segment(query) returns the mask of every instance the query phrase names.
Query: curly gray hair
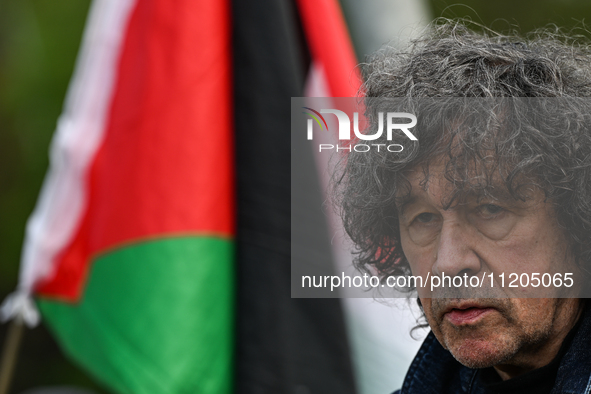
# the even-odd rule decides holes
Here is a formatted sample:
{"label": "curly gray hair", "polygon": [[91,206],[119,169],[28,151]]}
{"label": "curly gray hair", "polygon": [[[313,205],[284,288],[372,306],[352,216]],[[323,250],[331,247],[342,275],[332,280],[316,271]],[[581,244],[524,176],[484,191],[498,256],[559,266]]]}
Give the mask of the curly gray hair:
{"label": "curly gray hair", "polygon": [[[376,127],[379,112],[387,111],[385,98],[405,98],[409,105],[434,115],[419,121],[415,129],[420,143],[415,143],[404,156],[378,151],[349,153],[335,179],[335,194],[347,232],[357,247],[355,261],[357,268],[385,276],[410,274],[410,268],[400,245],[397,204],[401,196],[409,192],[408,171],[421,167],[427,178],[429,163],[435,158],[446,157],[445,175],[456,191],[449,201],[450,205],[476,189],[481,193],[497,186],[499,178],[514,199],[527,199],[527,186],[533,184],[544,192],[547,200],[554,205],[559,224],[565,229],[576,262],[588,273],[591,269],[584,267],[591,262],[591,101],[591,95],[591,48],[582,40],[569,38],[558,31],[540,30],[524,38],[498,34],[488,30],[478,33],[467,28],[464,21],[438,20],[405,50],[386,48],[378,52],[365,66],[365,81],[362,91],[370,127]],[[524,101],[518,102],[515,97],[536,98],[535,105]],[[446,99],[453,111],[438,110]],[[458,98],[453,106],[447,98]],[[482,176],[473,177],[475,169]],[[482,127],[483,118],[488,127]]]}

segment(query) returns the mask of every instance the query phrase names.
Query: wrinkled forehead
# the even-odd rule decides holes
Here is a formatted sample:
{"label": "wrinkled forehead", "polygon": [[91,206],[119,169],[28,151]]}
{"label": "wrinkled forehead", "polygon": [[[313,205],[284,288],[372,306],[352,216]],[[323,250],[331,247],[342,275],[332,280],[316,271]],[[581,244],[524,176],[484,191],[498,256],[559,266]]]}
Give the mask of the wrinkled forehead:
{"label": "wrinkled forehead", "polygon": [[533,176],[520,175],[510,180],[500,167],[494,167],[495,159],[488,162],[482,161],[480,165],[476,164],[459,169],[448,159],[439,157],[424,163],[416,165],[402,173],[396,194],[396,205],[399,210],[405,205],[419,198],[429,195],[431,199],[436,199],[438,204],[446,209],[453,206],[473,201],[477,202],[484,199],[491,201],[501,201],[507,203],[518,203],[533,199],[543,199],[543,192]]}

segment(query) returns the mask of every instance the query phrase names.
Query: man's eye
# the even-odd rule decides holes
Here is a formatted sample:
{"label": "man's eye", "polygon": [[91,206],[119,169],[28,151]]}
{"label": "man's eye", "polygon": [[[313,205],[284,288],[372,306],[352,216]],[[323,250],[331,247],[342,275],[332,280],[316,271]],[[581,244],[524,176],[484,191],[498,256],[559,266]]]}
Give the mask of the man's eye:
{"label": "man's eye", "polygon": [[415,244],[424,246],[436,239],[438,233],[440,232],[442,223],[442,216],[435,212],[422,212],[412,216],[412,221],[407,226],[408,234],[411,241]]}
{"label": "man's eye", "polygon": [[513,214],[512,210],[495,204],[482,204],[473,211],[470,219],[472,223],[478,231],[487,237],[494,240],[499,240],[504,238],[510,233],[517,221],[517,216]]}
{"label": "man's eye", "polygon": [[421,213],[415,217],[415,221],[419,222],[420,223],[428,223],[432,222],[435,218],[435,215],[432,213]]}
{"label": "man's eye", "polygon": [[503,208],[497,205],[493,204],[486,204],[479,206],[479,213],[484,216],[494,216],[499,214],[503,212]]}

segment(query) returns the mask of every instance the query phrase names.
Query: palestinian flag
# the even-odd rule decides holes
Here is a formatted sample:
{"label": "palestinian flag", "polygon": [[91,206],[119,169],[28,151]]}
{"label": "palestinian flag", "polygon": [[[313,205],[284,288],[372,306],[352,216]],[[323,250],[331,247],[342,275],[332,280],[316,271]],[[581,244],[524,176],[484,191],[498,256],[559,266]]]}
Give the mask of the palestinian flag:
{"label": "palestinian flag", "polygon": [[230,3],[222,1],[197,2],[190,0],[166,1],[98,0],[92,6],[76,70],[51,148],[51,168],[34,214],[30,219],[22,266],[21,290],[34,292],[43,315],[67,354],[115,391],[123,393],[178,393],[185,392],[230,393],[233,354],[235,201],[232,115]]}
{"label": "palestinian flag", "polygon": [[[18,300],[32,296],[65,352],[113,391],[120,393],[337,393],[355,393],[347,339],[339,300],[290,299],[290,97],[303,95],[306,78],[312,69],[322,70],[330,95],[354,95],[359,81],[354,75],[354,57],[336,0],[301,0],[297,2],[265,0],[94,0],[76,69],[51,148],[51,166],[36,208],[29,221],[24,249]],[[315,252],[331,260],[326,225],[321,218],[315,225],[325,239],[317,244]],[[317,184],[309,184],[312,199],[322,199]]]}

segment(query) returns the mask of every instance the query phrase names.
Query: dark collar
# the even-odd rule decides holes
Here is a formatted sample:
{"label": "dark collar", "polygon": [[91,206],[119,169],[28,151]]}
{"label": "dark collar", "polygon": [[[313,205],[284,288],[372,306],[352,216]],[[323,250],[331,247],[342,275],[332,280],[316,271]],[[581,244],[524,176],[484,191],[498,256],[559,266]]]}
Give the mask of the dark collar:
{"label": "dark collar", "polygon": [[583,393],[587,394],[591,388],[591,303],[588,301],[581,317],[581,324],[574,338],[570,347],[565,354],[558,370],[557,376],[552,394]]}

